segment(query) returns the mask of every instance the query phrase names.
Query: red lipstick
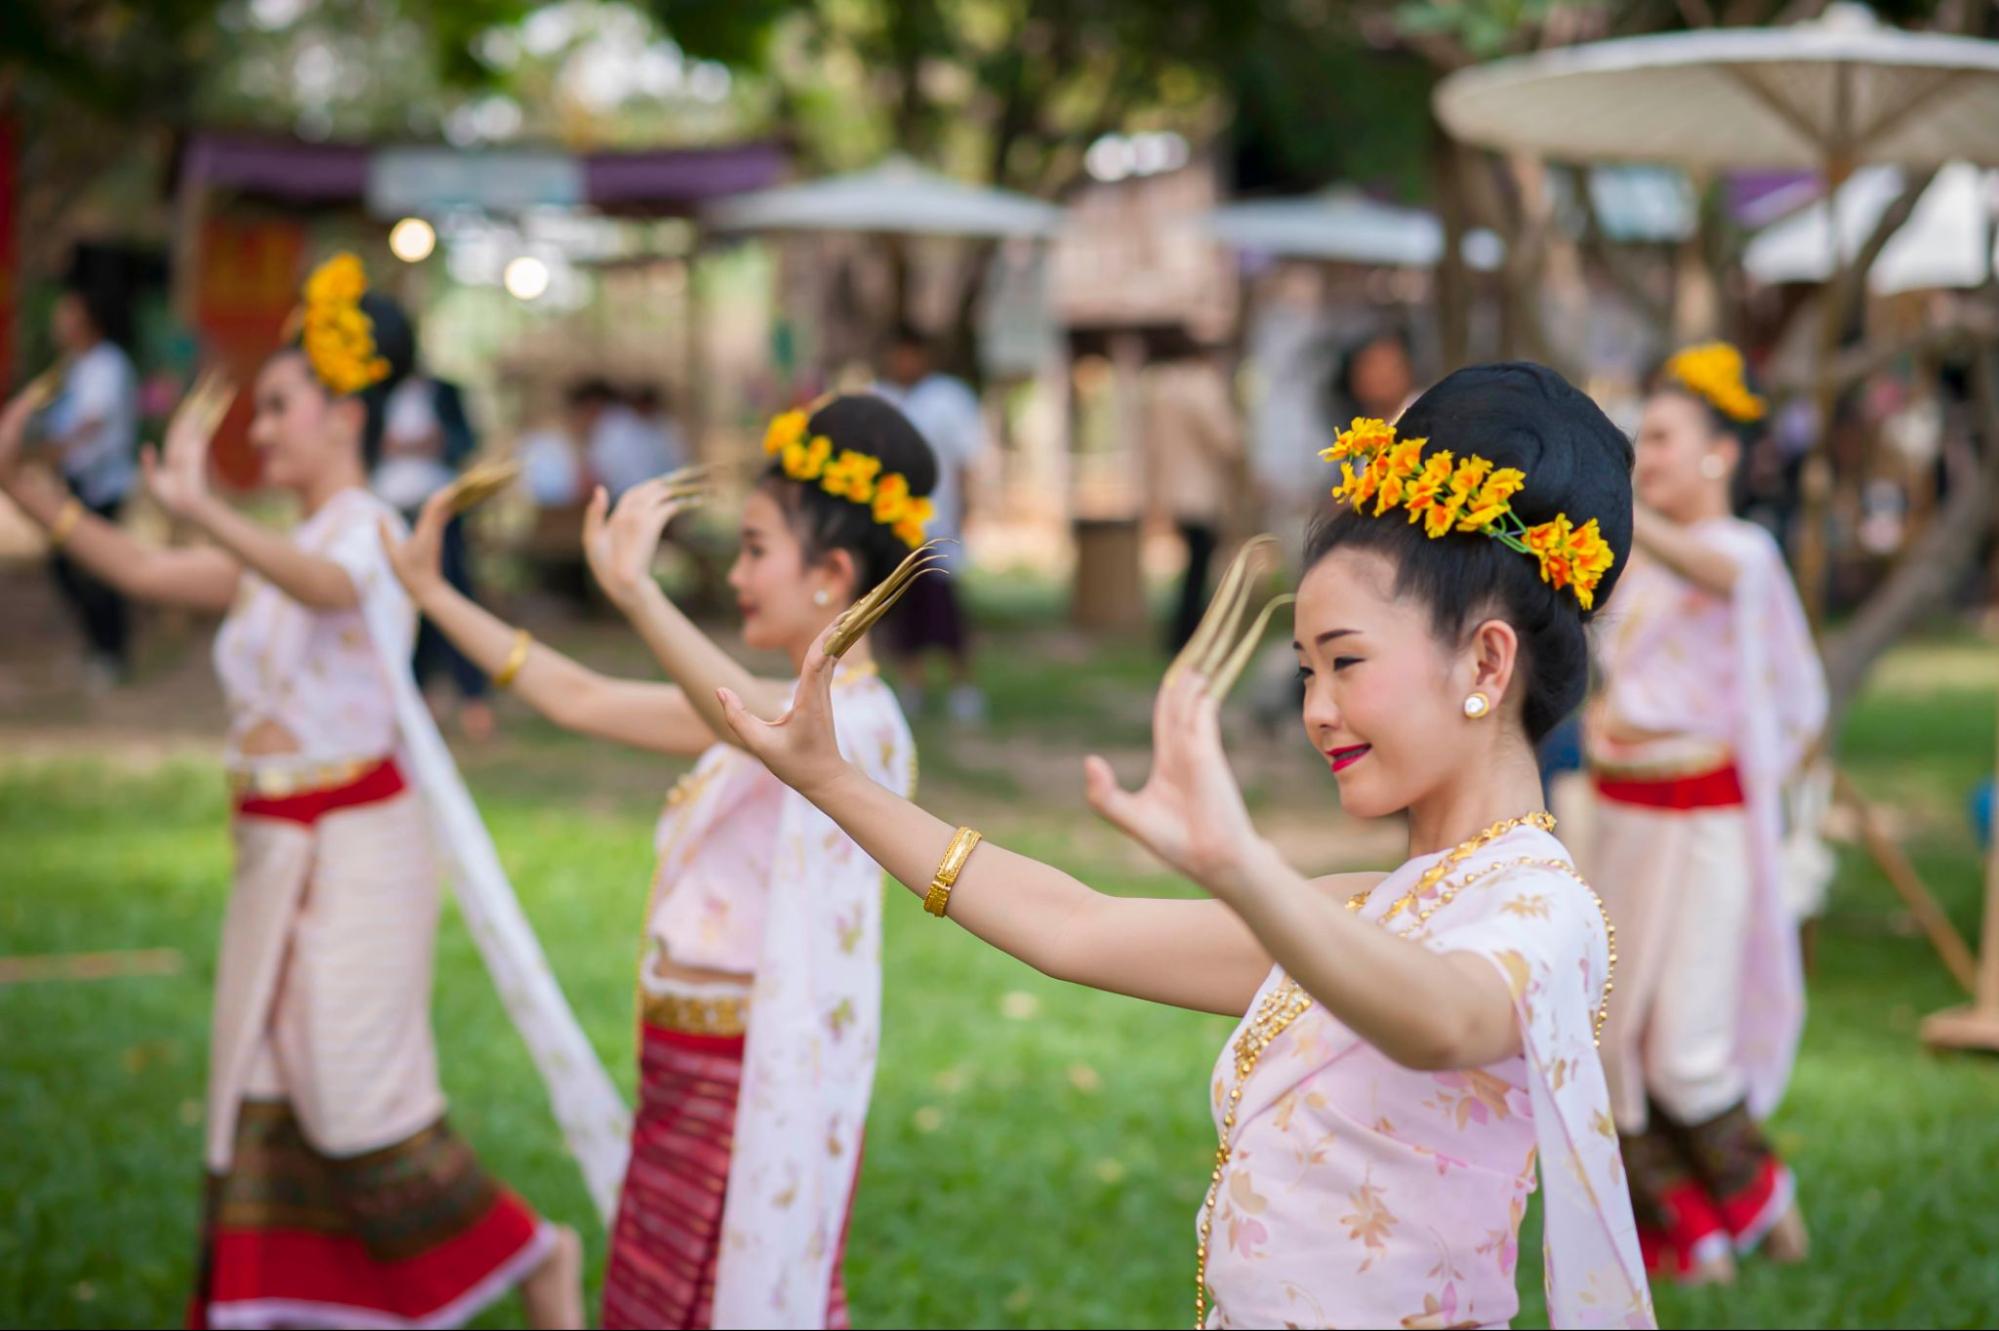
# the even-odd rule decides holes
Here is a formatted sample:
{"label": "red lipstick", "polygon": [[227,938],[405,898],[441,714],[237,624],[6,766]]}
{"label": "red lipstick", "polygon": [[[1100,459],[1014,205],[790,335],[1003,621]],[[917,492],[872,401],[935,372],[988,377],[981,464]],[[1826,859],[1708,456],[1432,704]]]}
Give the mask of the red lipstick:
{"label": "red lipstick", "polygon": [[1349,768],[1371,751],[1371,745],[1362,744],[1332,749],[1325,752],[1332,770],[1336,774]]}

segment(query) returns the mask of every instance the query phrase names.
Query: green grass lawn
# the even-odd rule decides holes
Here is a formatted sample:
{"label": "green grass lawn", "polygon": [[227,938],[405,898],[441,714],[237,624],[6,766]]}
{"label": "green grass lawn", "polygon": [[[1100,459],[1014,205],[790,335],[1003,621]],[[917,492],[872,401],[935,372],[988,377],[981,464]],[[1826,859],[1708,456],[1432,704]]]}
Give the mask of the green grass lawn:
{"label": "green grass lawn", "polygon": [[[1208,1069],[1230,1023],[1059,986],[928,917],[899,891],[888,900],[886,1033],[848,1268],[856,1322],[864,1326],[1179,1326],[1191,1316],[1193,1217],[1213,1146],[1204,1094]],[[175,947],[188,963],[180,976],[0,986],[0,1317],[29,1326],[165,1325],[179,1322],[193,1263],[206,1012],[227,873],[223,794],[213,766],[184,759],[145,767],[114,759],[9,760],[0,730],[0,954]],[[1988,1326],[1999,1303],[1999,1063],[1924,1055],[1914,1039],[1919,1016],[1959,997],[1868,861],[1849,852],[1820,939],[1809,1029],[1794,1088],[1773,1129],[1799,1170],[1817,1248],[1804,1268],[1749,1267],[1735,1290],[1657,1294],[1667,1324],[1719,1326]],[[516,723],[505,743],[466,764],[505,862],[580,1017],[623,1088],[632,1087],[632,977],[654,811],[672,770]],[[1905,650],[1890,662],[1847,728],[1848,765],[1865,789],[1903,809],[1913,857],[1963,929],[1975,937],[1979,864],[1962,809],[1968,788],[1991,764],[1994,708],[1991,649],[1947,640]],[[551,1122],[534,1073],[457,921],[442,931],[435,1013],[454,1118],[492,1169],[550,1214],[583,1225],[599,1273],[604,1241]],[[1136,649],[1088,657],[997,645],[989,654],[996,733],[1059,755],[1143,738],[1143,693],[1157,665]],[[948,736],[926,729],[928,795],[1022,848],[1118,891],[1175,891],[1094,828],[1066,787],[948,753]],[[1310,813],[1332,793],[1321,780],[1273,783],[1263,806]],[[1540,1318],[1538,1259],[1521,1263],[1530,1325]],[[484,1324],[517,1325],[519,1305],[507,1301]]]}

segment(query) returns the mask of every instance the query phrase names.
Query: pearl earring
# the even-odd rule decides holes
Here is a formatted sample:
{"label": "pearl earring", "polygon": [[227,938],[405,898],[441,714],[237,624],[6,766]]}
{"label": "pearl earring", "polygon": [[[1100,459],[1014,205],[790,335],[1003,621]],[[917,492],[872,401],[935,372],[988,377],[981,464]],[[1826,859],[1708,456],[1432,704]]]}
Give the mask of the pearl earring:
{"label": "pearl earring", "polygon": [[1720,480],[1726,475],[1727,467],[1723,458],[1715,454],[1710,454],[1701,459],[1700,470],[1703,477],[1710,480]]}
{"label": "pearl earring", "polygon": [[822,588],[814,592],[812,598],[813,604],[817,607],[823,608],[829,605],[831,600],[830,593]]}
{"label": "pearl earring", "polygon": [[1464,716],[1474,720],[1484,717],[1490,710],[1490,698],[1482,691],[1473,693],[1464,700],[1463,707]]}

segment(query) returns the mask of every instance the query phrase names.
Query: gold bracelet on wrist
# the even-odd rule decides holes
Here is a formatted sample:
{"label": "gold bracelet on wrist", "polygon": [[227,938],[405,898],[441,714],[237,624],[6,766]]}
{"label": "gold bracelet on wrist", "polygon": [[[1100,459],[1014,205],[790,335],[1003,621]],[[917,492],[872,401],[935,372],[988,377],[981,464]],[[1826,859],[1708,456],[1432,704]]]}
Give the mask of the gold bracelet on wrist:
{"label": "gold bracelet on wrist", "polygon": [[78,526],[84,515],[84,507],[78,499],[71,495],[65,502],[48,530],[47,541],[51,550],[59,550]]}
{"label": "gold bracelet on wrist", "polygon": [[526,661],[533,639],[532,634],[524,627],[516,630],[510,652],[501,667],[492,677],[492,682],[497,688],[506,689],[512,685]]}
{"label": "gold bracelet on wrist", "polygon": [[960,827],[951,841],[927,891],[923,904],[926,911],[934,916],[941,918],[945,916],[951,891],[974,849],[982,839],[982,834],[968,827]]}

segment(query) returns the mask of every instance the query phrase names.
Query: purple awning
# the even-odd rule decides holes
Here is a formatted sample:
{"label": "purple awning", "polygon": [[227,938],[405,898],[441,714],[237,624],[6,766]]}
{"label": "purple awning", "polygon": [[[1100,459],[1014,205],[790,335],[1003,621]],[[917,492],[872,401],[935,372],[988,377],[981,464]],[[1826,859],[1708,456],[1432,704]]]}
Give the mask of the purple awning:
{"label": "purple awning", "polygon": [[[711,199],[775,185],[790,165],[787,150],[776,142],[760,141],[719,147],[588,153],[580,156],[586,203],[623,212],[687,213]],[[362,204],[367,197],[372,159],[382,145],[318,144],[293,139],[203,131],[189,136],[179,160],[179,173],[207,186],[299,204]],[[492,149],[485,156],[503,156],[507,149]]]}
{"label": "purple awning", "polygon": [[591,203],[606,207],[625,208],[669,201],[686,208],[714,198],[765,188],[778,183],[789,165],[789,155],[778,143],[758,142],[711,149],[686,149],[590,154],[584,158],[585,193]]}
{"label": "purple awning", "polygon": [[180,172],[206,185],[297,202],[359,201],[365,191],[371,150],[365,146],[303,143],[295,140],[238,135],[197,133],[189,138],[181,158]]}

